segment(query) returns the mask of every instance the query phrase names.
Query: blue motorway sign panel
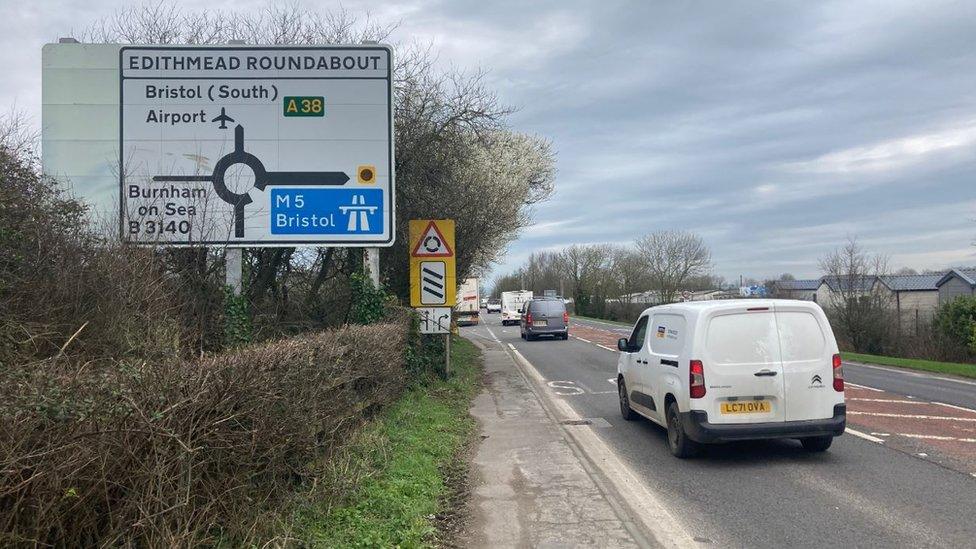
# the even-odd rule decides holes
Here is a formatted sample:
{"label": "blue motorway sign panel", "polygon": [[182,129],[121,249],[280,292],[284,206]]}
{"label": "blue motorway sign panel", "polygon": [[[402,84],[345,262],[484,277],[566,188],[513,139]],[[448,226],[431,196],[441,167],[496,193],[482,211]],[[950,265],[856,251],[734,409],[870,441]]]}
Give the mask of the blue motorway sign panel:
{"label": "blue motorway sign panel", "polygon": [[381,189],[311,188],[302,189],[290,188],[278,188],[271,191],[271,233],[277,235],[353,234],[376,235],[382,234],[384,228],[383,193]]}

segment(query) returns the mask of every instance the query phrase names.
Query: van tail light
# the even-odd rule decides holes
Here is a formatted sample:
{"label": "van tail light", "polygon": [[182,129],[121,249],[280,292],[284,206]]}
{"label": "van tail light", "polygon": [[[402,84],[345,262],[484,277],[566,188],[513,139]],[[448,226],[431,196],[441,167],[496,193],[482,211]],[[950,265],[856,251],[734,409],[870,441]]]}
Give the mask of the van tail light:
{"label": "van tail light", "polygon": [[838,392],[844,392],[844,381],[841,354],[834,354],[832,358],[833,382],[833,388]]}
{"label": "van tail light", "polygon": [[526,324],[531,325],[532,323],[532,314],[527,312],[525,317],[526,323]]}
{"label": "van tail light", "polygon": [[706,389],[704,379],[704,374],[703,363],[699,360],[690,360],[689,376],[690,398],[703,398],[706,393]]}
{"label": "van tail light", "polygon": [[563,314],[563,322],[568,325],[569,321],[569,317],[568,312],[564,311]]}

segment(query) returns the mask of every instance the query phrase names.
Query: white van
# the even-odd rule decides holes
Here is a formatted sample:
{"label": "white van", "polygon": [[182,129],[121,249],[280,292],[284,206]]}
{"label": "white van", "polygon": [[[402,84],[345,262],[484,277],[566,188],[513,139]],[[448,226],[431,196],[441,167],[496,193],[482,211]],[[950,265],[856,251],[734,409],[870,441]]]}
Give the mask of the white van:
{"label": "white van", "polygon": [[640,415],[667,428],[670,450],[680,458],[694,454],[700,443],[776,438],[796,438],[810,451],[825,451],[845,429],[846,417],[843,373],[838,348],[826,317],[818,304],[806,301],[745,299],[680,303],[649,308],[642,313],[629,338],[620,338],[617,382],[621,414],[629,421]]}

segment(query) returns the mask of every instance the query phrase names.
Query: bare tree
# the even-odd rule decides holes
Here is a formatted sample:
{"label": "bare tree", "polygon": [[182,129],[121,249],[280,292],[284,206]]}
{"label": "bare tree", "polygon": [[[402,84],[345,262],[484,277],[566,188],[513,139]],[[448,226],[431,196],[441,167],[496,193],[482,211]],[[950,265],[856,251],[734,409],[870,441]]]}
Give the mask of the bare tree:
{"label": "bare tree", "polygon": [[692,277],[706,274],[710,268],[710,252],[702,239],[694,233],[676,230],[662,230],[645,235],[637,239],[635,244],[647,270],[648,279],[651,289],[657,291],[662,303],[673,302],[677,294]]}
{"label": "bare tree", "polygon": [[885,343],[888,322],[887,316],[890,298],[888,294],[878,282],[878,277],[887,274],[887,256],[868,254],[853,236],[845,245],[821,258],[820,264],[830,295],[822,304],[829,316],[835,330],[855,351],[880,353]]}
{"label": "bare tree", "polygon": [[592,245],[572,245],[563,250],[560,256],[560,265],[563,272],[569,282],[574,301],[574,306],[577,313],[584,314],[588,313],[595,296],[605,295],[602,287],[597,284],[602,282],[602,273],[607,267],[613,250],[610,246],[601,244]]}
{"label": "bare tree", "polygon": [[[555,159],[549,143],[545,139],[511,130],[507,119],[514,109],[501,103],[486,82],[485,72],[442,71],[437,68],[437,55],[428,44],[395,44],[394,95],[397,224],[395,245],[382,251],[381,275],[388,286],[405,300],[408,294],[407,258],[407,230],[409,218],[448,218],[456,220],[457,279],[485,270],[531,220],[531,206],[550,197],[555,182]],[[125,9],[94,24],[83,35],[85,42],[219,44],[238,39],[253,44],[328,44],[391,41],[396,25],[374,22],[367,13],[358,15],[341,8],[322,14],[296,3],[272,3],[258,12],[186,11],[174,3],[160,2]],[[300,286],[308,295],[297,302],[322,310],[317,295],[329,281],[356,263],[358,250],[274,250],[249,253],[252,275],[248,295],[253,301],[272,300],[275,311],[294,311],[288,300],[288,287]]]}

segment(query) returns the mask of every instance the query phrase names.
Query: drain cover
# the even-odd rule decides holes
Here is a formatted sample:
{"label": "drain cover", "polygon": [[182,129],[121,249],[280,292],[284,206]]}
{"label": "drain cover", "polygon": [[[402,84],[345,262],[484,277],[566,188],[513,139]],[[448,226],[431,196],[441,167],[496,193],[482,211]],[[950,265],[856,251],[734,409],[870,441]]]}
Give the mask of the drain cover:
{"label": "drain cover", "polygon": [[580,419],[576,420],[564,420],[560,421],[560,424],[567,425],[592,425],[592,421],[588,419]]}

